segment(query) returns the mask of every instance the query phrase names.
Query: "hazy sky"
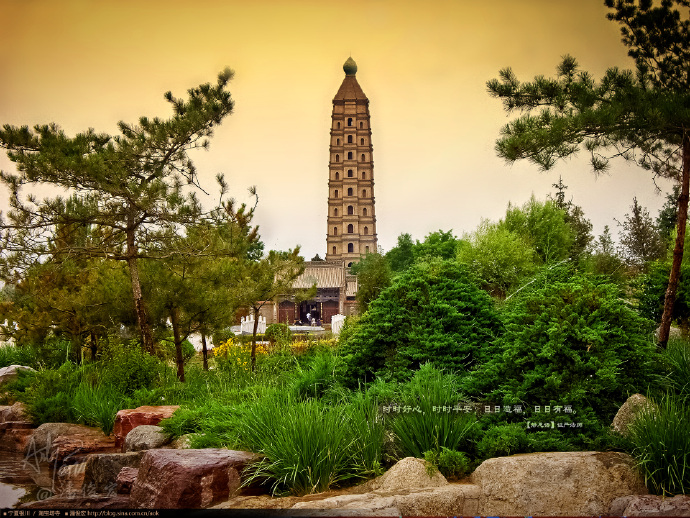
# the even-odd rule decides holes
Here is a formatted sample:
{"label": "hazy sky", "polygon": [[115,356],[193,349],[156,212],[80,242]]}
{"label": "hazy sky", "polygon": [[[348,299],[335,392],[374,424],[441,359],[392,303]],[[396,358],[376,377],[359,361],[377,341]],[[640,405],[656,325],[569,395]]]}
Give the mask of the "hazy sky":
{"label": "hazy sky", "polygon": [[[135,122],[141,115],[167,117],[171,112],[162,95],[168,90],[181,97],[188,88],[210,81],[227,65],[236,72],[230,90],[236,103],[234,112],[216,131],[208,151],[193,154],[205,190],[215,192],[214,176],[221,171],[229,181],[233,197],[247,201],[246,188],[256,184],[260,198],[256,217],[266,248],[287,249],[299,244],[306,259],[325,254],[329,133],[332,99],[344,77],[342,65],[350,54],[358,65],[357,79],[370,101],[378,236],[384,251],[393,247],[399,234],[407,231],[420,240],[430,231],[453,229],[456,235],[473,231],[482,218],[500,219],[509,203],[522,204],[533,194],[543,200],[561,175],[570,195],[592,221],[597,235],[607,223],[616,232],[614,218],[623,219],[635,195],[654,217],[665,200],[656,191],[649,173],[624,162],[614,162],[610,174],[594,178],[584,154],[544,174],[527,162],[510,165],[495,156],[494,141],[508,119],[499,101],[488,96],[485,83],[508,65],[525,81],[538,74],[552,76],[562,55],[571,54],[598,79],[609,65],[632,68],[616,24],[607,20],[603,0],[504,0],[484,1],[326,0],[199,0],[194,2],[134,0],[0,0],[0,123],[17,125],[56,122],[70,135],[92,127],[100,132],[116,133],[118,121]],[[11,171],[14,165],[2,154],[0,168]],[[0,190],[0,208],[7,207],[7,193]],[[200,196],[210,206],[215,198]],[[656,182],[667,191],[667,182]]]}

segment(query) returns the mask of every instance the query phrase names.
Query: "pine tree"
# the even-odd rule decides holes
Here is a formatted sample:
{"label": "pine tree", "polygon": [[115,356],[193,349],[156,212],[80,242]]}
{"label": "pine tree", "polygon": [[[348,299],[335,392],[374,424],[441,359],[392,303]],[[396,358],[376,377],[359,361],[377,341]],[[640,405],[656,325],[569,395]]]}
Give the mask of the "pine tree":
{"label": "pine tree", "polygon": [[666,346],[682,261],[690,184],[690,69],[687,64],[690,60],[690,20],[673,7],[689,8],[688,0],[663,0],[657,7],[652,0],[605,0],[611,10],[607,17],[621,25],[622,40],[636,64],[636,72],[611,67],[598,83],[587,72],[581,71],[574,57],[565,56],[557,69],[557,76],[554,80],[539,76],[530,83],[521,83],[510,68],[501,71],[499,79],[490,80],[487,85],[491,95],[502,99],[506,110],[528,112],[506,125],[496,145],[497,153],[509,161],[529,159],[544,169],[550,169],[558,160],[576,154],[583,146],[590,154],[594,173],[606,170],[611,156],[619,156],[635,162],[655,175],[679,180],[681,187],[678,203],[677,236],[659,338],[660,345]]}
{"label": "pine tree", "polygon": [[628,263],[640,268],[653,260],[662,258],[665,254],[665,247],[664,242],[657,228],[646,209],[639,204],[634,197],[631,213],[627,214],[622,224],[623,230],[619,233],[623,254]]}

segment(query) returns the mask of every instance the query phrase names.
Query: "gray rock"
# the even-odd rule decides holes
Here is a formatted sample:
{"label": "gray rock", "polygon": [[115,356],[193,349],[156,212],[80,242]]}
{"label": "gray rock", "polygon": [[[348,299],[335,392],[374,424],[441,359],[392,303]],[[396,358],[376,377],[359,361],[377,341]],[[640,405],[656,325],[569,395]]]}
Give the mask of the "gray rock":
{"label": "gray rock", "polygon": [[614,500],[611,506],[610,515],[650,517],[664,516],[685,517],[690,517],[690,496],[686,495],[679,495],[671,498],[652,495],[631,495]]}
{"label": "gray rock", "polygon": [[393,491],[394,490],[415,488],[420,489],[425,488],[438,487],[448,485],[448,482],[442,474],[434,467],[429,465],[425,460],[412,457],[408,457],[399,461],[393,466],[383,475],[372,481],[371,488],[376,489]]}
{"label": "gray rock", "polygon": [[160,426],[150,425],[141,425],[132,429],[126,436],[124,446],[126,452],[138,451],[158,448],[162,447],[171,442],[171,438],[166,434]]}
{"label": "gray rock", "polygon": [[107,494],[114,495],[117,491],[117,476],[124,467],[131,467],[136,468],[140,465],[144,452],[140,452],[101,454],[91,455],[86,462],[83,486],[84,494]]}
{"label": "gray rock", "polygon": [[481,487],[478,515],[498,515],[521,516],[535,515],[566,516],[604,515],[608,513],[612,502],[619,497],[634,494],[648,494],[643,481],[635,469],[633,460],[627,454],[610,452],[554,452],[518,455],[488,459],[481,464],[471,476],[471,482]]}
{"label": "gray rock", "polygon": [[632,394],[621,407],[614,418],[612,425],[613,430],[625,436],[629,435],[628,429],[630,425],[634,420],[650,403],[646,397],[640,394]]}
{"label": "gray rock", "polygon": [[8,383],[16,379],[18,375],[18,372],[22,370],[35,372],[35,370],[31,368],[26,366],[16,365],[11,365],[1,368],[0,369],[0,385]]}

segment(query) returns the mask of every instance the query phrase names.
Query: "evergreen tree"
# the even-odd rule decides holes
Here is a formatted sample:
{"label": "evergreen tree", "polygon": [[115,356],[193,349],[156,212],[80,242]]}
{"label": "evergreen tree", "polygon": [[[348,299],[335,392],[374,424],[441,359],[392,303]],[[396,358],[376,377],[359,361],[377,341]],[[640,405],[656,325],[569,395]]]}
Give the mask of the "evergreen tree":
{"label": "evergreen tree", "polygon": [[647,210],[638,203],[636,198],[633,198],[633,203],[630,214],[626,214],[624,222],[622,224],[623,230],[619,233],[624,257],[628,263],[639,268],[643,267],[648,263],[653,260],[662,258],[665,254],[665,249],[664,242],[659,233]]}
{"label": "evergreen tree", "polygon": [[357,275],[358,290],[356,296],[360,312],[363,313],[367,310],[370,303],[378,297],[382,290],[388,287],[391,283],[391,270],[385,256],[379,253],[369,253],[351,267],[351,273]]}
{"label": "evergreen tree", "polygon": [[[47,254],[94,256],[126,262],[129,272],[134,306],[144,346],[153,351],[153,336],[140,281],[140,260],[160,258],[161,250],[171,253],[164,241],[180,227],[201,217],[201,207],[193,192],[186,192],[185,185],[199,187],[196,170],[189,156],[190,150],[207,147],[214,128],[232,111],[233,102],[226,87],[233,74],[229,69],[221,73],[216,84],[205,84],[189,90],[187,100],[174,98],[169,91],[164,97],[172,105],[173,115],[169,120],[141,117],[138,124],[119,123],[120,135],[98,134],[92,129],[70,138],[55,124],[17,127],[6,125],[0,131],[0,145],[17,165],[17,174],[1,172],[0,179],[12,193],[7,221],[0,221],[0,248],[5,252],[0,265],[6,273],[24,264],[43,260]],[[66,211],[64,200],[59,196],[41,201],[30,195],[26,202],[20,199],[21,188],[45,183],[77,193],[82,202],[77,212]],[[96,227],[98,232],[90,242],[77,246],[65,245],[49,252],[48,246],[54,227],[59,226]]]}
{"label": "evergreen tree", "polygon": [[690,183],[690,69],[687,64],[690,60],[690,20],[679,13],[675,6],[688,8],[688,0],[662,0],[659,6],[651,0],[605,0],[606,5],[612,10],[607,17],[620,24],[623,40],[636,64],[636,73],[611,67],[598,84],[589,73],[581,71],[574,57],[566,56],[558,67],[558,77],[552,80],[539,75],[532,83],[521,83],[510,68],[502,70],[499,79],[490,80],[487,85],[492,95],[502,99],[506,110],[528,112],[506,125],[496,145],[498,154],[510,161],[529,159],[544,169],[550,169],[557,160],[573,155],[583,146],[590,153],[593,170],[597,172],[605,170],[609,163],[605,152],[633,161],[657,175],[680,180],[681,189],[679,198],[677,224],[678,229],[659,339],[661,346],[667,343],[682,259]]}

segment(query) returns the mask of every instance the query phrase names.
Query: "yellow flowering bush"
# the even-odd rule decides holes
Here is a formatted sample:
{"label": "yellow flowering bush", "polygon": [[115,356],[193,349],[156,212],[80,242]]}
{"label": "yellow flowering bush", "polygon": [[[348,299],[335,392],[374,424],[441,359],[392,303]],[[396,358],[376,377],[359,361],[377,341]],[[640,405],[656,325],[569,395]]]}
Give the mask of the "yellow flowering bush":
{"label": "yellow flowering bush", "polygon": [[[234,370],[249,371],[251,367],[251,343],[244,343],[240,340],[236,338],[231,338],[213,348],[214,357],[219,368],[226,370]],[[261,343],[256,343],[256,353],[257,357],[268,355],[268,349],[266,345]]]}

